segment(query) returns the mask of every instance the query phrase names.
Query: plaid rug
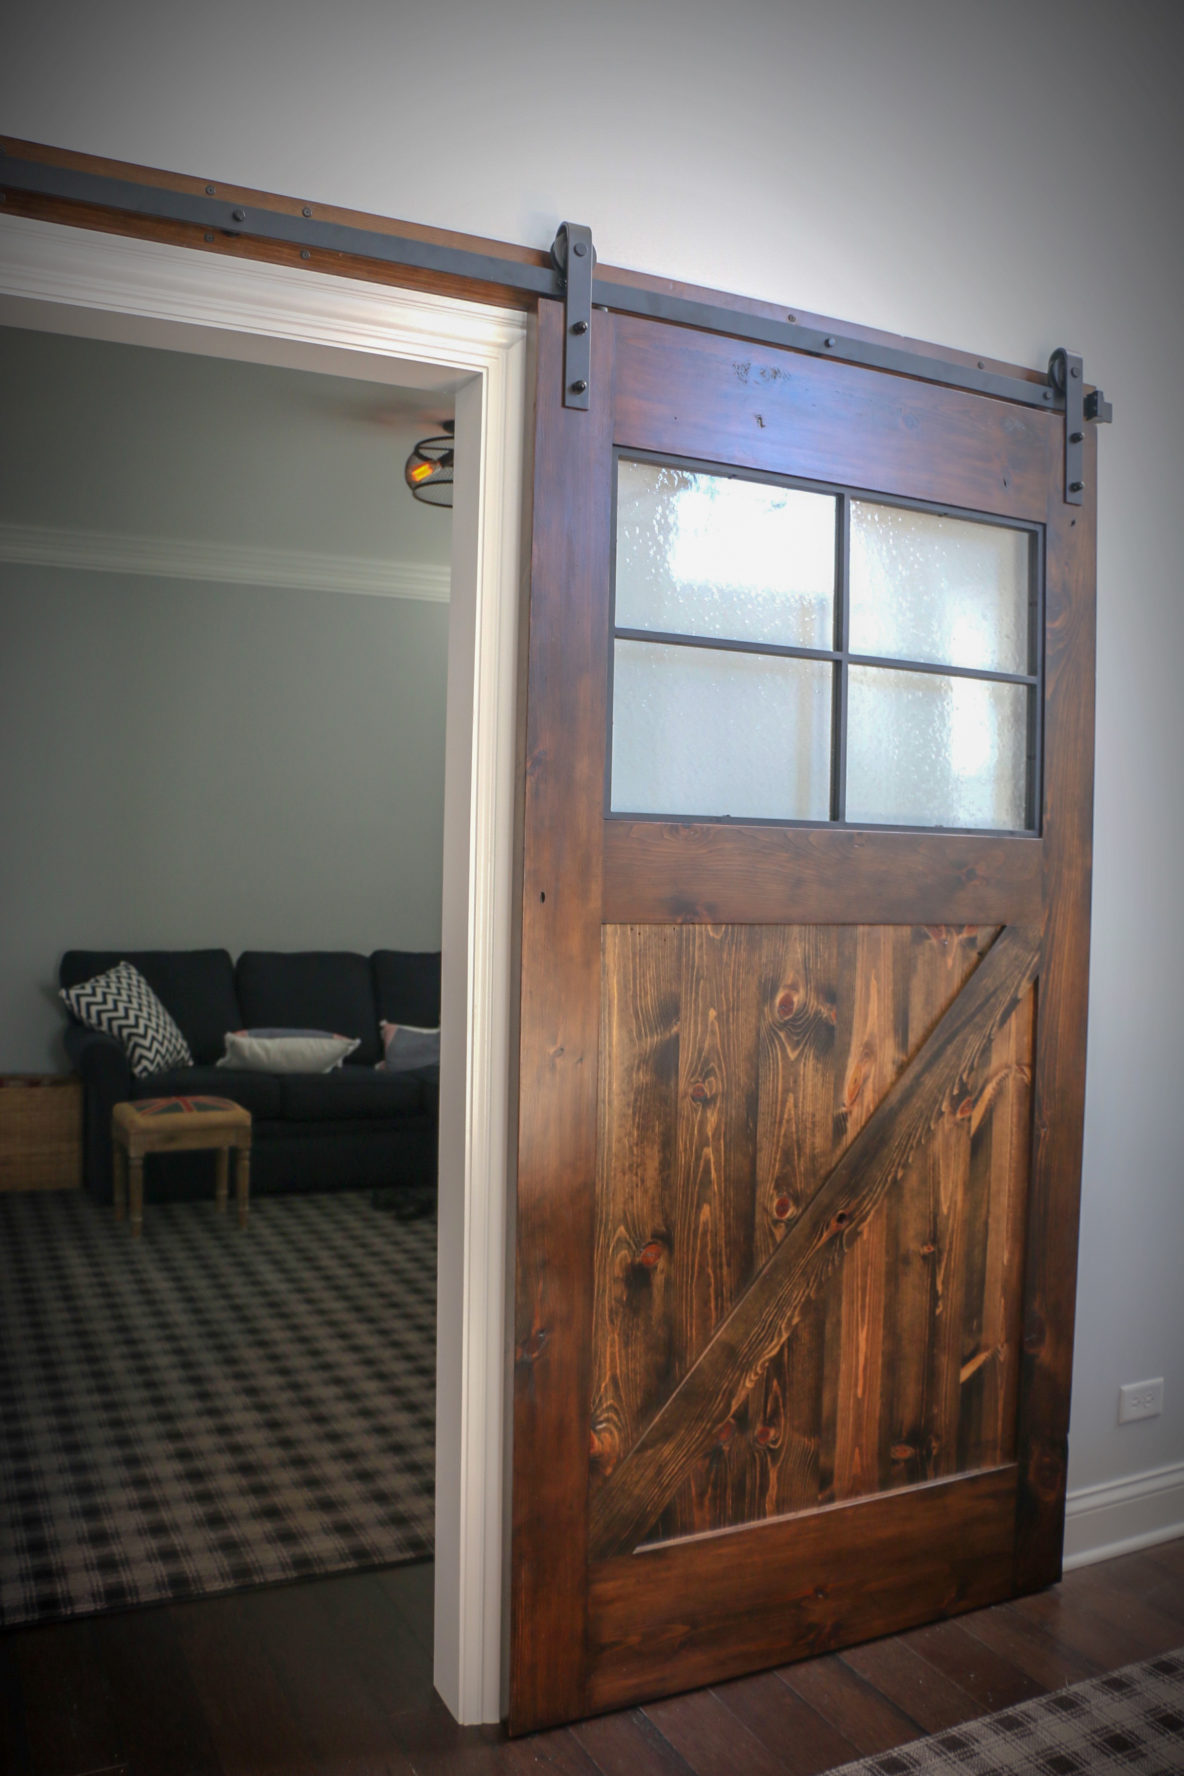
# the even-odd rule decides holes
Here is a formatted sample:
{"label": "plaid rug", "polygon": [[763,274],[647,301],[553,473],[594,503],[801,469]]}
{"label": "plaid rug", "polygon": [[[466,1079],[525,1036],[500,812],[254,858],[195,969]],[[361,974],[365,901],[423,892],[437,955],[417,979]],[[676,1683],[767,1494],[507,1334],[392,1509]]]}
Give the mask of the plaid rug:
{"label": "plaid rug", "polygon": [[80,1192],[0,1196],[0,1623],[5,1625],[407,1560],[430,1554],[433,1529],[436,1227],[434,1219],[405,1222],[375,1211],[366,1194],[263,1198],[253,1204],[248,1232],[206,1203],[147,1205],[141,1241]]}
{"label": "plaid rug", "polygon": [[915,1742],[841,1767],[830,1776],[1181,1776],[1184,1771],[1184,1647]]}

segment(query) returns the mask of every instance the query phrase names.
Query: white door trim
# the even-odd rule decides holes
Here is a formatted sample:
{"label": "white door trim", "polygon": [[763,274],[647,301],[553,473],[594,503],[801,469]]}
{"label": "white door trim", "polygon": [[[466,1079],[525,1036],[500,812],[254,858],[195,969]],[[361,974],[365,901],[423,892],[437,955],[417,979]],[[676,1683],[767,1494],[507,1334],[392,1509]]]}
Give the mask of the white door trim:
{"label": "white door trim", "polygon": [[0,322],[298,366],[455,391],[458,447],[449,640],[443,919],[444,1041],[441,1070],[435,1683],[450,1710],[464,1723],[493,1722],[501,1715],[505,1412],[510,955],[516,740],[515,711],[525,388],[525,317],[515,311],[0,214]]}

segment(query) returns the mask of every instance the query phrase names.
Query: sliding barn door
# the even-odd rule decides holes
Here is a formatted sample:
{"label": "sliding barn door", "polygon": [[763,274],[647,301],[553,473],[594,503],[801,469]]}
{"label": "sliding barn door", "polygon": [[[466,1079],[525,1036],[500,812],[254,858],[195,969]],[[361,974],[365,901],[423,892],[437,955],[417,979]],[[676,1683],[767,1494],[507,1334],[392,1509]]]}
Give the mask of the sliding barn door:
{"label": "sliding barn door", "polygon": [[986,1604],[1058,1577],[1063,1518],[1085,1031],[1092,740],[1092,508],[1063,503],[1063,419],[998,399],[636,318],[594,312],[589,410],[562,407],[562,311],[546,303],[540,318],[525,777],[513,1496],[511,1725],[519,1730],[726,1678]]}

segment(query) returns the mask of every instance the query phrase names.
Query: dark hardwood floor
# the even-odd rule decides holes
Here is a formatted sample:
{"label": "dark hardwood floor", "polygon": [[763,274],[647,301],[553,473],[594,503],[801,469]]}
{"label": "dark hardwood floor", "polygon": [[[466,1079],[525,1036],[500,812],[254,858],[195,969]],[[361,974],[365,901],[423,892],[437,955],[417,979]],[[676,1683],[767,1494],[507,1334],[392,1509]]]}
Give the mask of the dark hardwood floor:
{"label": "dark hardwood floor", "polygon": [[1184,1545],[1183,1540],[1073,1572],[1049,1592],[858,1648],[511,1743],[499,1729],[459,1729],[431,1690],[431,1566],[350,1575],[17,1630],[0,1635],[0,1768],[9,1776],[369,1776],[519,1776],[529,1771],[594,1776],[807,1776],[1184,1643]]}

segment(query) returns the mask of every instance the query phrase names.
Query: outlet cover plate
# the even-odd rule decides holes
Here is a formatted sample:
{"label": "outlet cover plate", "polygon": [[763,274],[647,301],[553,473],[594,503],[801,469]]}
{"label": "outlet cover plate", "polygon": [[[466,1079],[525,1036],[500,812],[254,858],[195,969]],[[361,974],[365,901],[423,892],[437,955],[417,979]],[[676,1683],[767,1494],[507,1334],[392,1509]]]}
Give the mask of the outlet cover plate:
{"label": "outlet cover plate", "polygon": [[1126,1384],[1120,1387],[1118,1422],[1123,1423],[1157,1416],[1162,1413],[1164,1381],[1162,1377],[1149,1380]]}

